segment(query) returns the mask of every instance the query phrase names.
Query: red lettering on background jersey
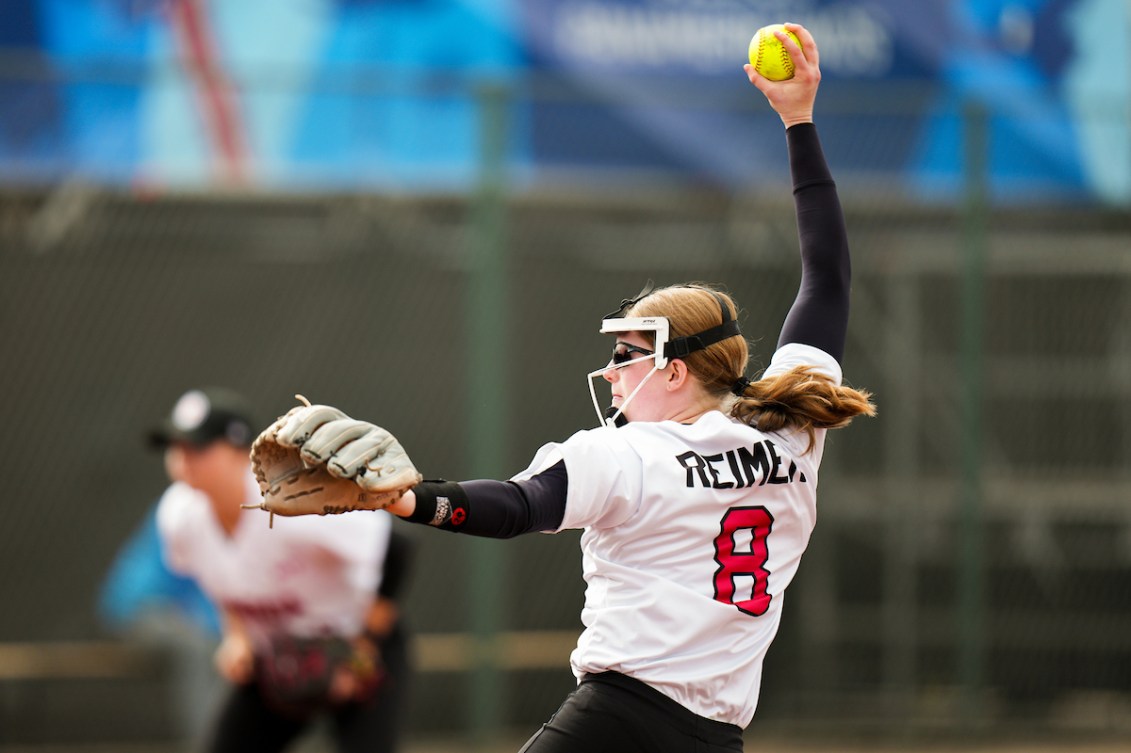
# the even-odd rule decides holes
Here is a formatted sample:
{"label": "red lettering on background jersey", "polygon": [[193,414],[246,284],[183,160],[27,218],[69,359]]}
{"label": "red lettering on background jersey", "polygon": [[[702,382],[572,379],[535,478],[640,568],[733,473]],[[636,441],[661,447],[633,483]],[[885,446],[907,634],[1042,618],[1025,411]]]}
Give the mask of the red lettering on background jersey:
{"label": "red lettering on background jersey", "polygon": [[287,597],[280,600],[266,600],[254,601],[234,599],[224,600],[222,606],[226,610],[245,619],[268,622],[275,622],[303,614],[303,606],[298,600],[292,597]]}
{"label": "red lettering on background jersey", "polygon": [[[727,511],[720,523],[720,534],[714,539],[715,559],[719,566],[714,575],[714,599],[720,602],[733,605],[743,612],[755,616],[760,616],[768,610],[771,598],[767,591],[769,572],[765,567],[769,556],[767,542],[774,518],[764,506],[753,507],[735,507]],[[736,600],[736,579],[739,575],[753,578],[753,586],[749,598]],[[752,538],[750,551],[735,551],[736,546],[735,535],[739,530],[750,530]]]}

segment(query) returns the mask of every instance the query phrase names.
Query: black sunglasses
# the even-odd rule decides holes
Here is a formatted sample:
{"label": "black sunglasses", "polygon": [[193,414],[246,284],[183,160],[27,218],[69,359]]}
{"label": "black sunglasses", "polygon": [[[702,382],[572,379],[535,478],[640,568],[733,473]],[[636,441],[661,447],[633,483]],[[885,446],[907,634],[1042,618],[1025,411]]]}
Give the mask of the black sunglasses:
{"label": "black sunglasses", "polygon": [[618,365],[626,363],[634,359],[634,353],[641,357],[654,355],[654,351],[632,345],[622,342],[618,342],[615,346],[612,355],[611,360],[614,365]]}

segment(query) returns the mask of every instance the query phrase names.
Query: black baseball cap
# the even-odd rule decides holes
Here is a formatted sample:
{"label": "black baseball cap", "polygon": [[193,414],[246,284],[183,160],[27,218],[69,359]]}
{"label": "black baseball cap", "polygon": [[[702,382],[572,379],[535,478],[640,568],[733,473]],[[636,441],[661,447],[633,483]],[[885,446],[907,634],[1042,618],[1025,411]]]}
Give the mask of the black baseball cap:
{"label": "black baseball cap", "polygon": [[249,447],[252,443],[252,412],[247,401],[238,393],[222,388],[198,388],[184,393],[176,402],[169,416],[147,433],[147,440],[153,448],[163,448],[175,443],[203,446],[218,440],[224,440],[238,447]]}

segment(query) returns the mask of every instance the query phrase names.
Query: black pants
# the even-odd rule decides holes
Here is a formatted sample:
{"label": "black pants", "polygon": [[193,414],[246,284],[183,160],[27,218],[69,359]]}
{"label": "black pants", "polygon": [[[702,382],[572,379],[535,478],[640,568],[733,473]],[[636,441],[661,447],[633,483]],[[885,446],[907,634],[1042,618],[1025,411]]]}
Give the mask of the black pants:
{"label": "black pants", "polygon": [[742,733],[739,727],[701,717],[644,683],[614,672],[585,676],[575,691],[570,694],[550,720],[525,745],[519,753],[740,753],[743,749]]}
{"label": "black pants", "polygon": [[[399,627],[379,646],[388,677],[374,695],[362,703],[351,702],[334,706],[321,714],[330,722],[330,730],[337,753],[391,753],[396,750],[409,680],[407,637]],[[264,702],[256,683],[233,687],[218,716],[205,749],[209,753],[279,753],[308,730],[319,717],[298,718],[281,713]]]}

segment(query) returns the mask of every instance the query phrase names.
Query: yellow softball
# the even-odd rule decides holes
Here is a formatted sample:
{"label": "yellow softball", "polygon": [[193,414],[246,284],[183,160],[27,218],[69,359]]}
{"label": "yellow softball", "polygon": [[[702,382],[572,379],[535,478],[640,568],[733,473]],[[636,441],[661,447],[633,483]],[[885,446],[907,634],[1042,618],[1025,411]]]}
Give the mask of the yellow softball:
{"label": "yellow softball", "polygon": [[793,77],[795,68],[793,61],[784,45],[775,35],[775,31],[783,31],[800,46],[800,41],[796,34],[788,30],[781,24],[773,24],[761,28],[754,34],[749,45],[749,59],[751,64],[758,73],[769,80],[778,81],[785,80]]}

